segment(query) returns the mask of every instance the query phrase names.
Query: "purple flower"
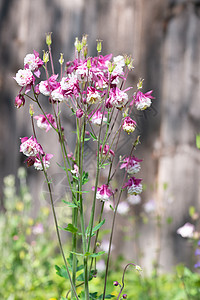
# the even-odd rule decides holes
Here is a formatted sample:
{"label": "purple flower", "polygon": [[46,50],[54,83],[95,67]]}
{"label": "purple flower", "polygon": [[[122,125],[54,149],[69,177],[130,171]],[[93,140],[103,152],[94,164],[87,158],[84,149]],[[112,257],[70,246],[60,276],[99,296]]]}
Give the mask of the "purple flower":
{"label": "purple flower", "polygon": [[196,268],[200,268],[200,262],[198,262],[193,266]]}
{"label": "purple flower", "polygon": [[44,153],[42,148],[40,144],[38,144],[36,139],[32,136],[29,138],[27,137],[21,138],[20,152],[23,152],[24,155],[29,156],[35,156],[39,153],[43,154]]}
{"label": "purple flower", "polygon": [[125,168],[125,170],[126,170],[128,174],[134,174],[138,172],[139,172],[139,171],[141,167],[140,168],[140,163],[142,160],[137,158],[134,156],[130,157],[127,157],[122,160],[122,164],[120,168],[120,169]]}
{"label": "purple flower", "polygon": [[[53,156],[52,154],[48,154],[48,153],[42,156],[42,161],[45,169],[49,168],[50,164],[50,160]],[[36,170],[43,170],[43,167],[38,153],[37,156],[35,158],[34,166]]]}
{"label": "purple flower", "polygon": [[21,94],[19,94],[15,99],[15,105],[18,109],[19,108],[22,106],[24,106],[25,102],[25,99],[23,95]]}
{"label": "purple flower", "polygon": [[[95,111],[96,110],[92,111],[92,112],[89,116],[91,122],[96,125],[101,125],[102,120],[104,123],[107,122],[107,119],[100,110],[101,109],[98,109]],[[102,119],[103,117],[103,121]]]}
{"label": "purple flower", "polygon": [[108,201],[113,194],[113,192],[108,186],[108,185],[103,184],[102,186],[97,188],[96,199],[103,201],[103,202]]}
{"label": "purple flower", "polygon": [[134,132],[135,129],[137,124],[136,123],[136,122],[129,117],[126,117],[124,120],[123,124],[122,125],[123,130],[127,132],[129,134],[133,132]]}
{"label": "purple flower", "polygon": [[[41,114],[38,116],[33,117],[37,120],[37,126],[42,129],[46,130],[47,133],[51,128],[52,128],[50,124],[50,123],[56,128],[57,126],[54,118],[52,114],[46,114],[46,117],[43,115]],[[47,117],[49,121],[49,123],[46,118]]]}
{"label": "purple flower", "polygon": [[198,256],[200,256],[200,249],[198,247],[195,251],[195,255]]}
{"label": "purple flower", "polygon": [[127,189],[128,193],[132,195],[132,194],[136,195],[141,193],[142,191],[142,185],[141,183],[142,179],[138,179],[134,177],[131,177],[128,181],[123,187],[123,188],[127,187]]}
{"label": "purple flower", "polygon": [[137,109],[138,110],[144,110],[149,107],[150,107],[151,103],[151,99],[154,99],[153,95],[152,97],[151,95],[153,91],[152,89],[151,91],[149,91],[144,94],[140,91],[138,91],[136,96],[131,104],[133,104],[133,102],[134,102]]}

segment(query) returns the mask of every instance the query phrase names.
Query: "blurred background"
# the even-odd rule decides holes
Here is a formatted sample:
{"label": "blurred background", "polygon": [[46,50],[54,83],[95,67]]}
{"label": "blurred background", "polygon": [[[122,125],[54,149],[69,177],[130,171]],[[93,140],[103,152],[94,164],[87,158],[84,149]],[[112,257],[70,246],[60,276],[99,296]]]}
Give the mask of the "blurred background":
{"label": "blurred background", "polygon": [[[137,155],[144,160],[142,164],[142,175],[146,188],[141,196],[140,203],[131,206],[128,213],[130,221],[119,214],[114,243],[114,256],[122,254],[129,260],[135,261],[144,268],[151,269],[153,262],[158,261],[162,271],[171,270],[173,266],[182,261],[191,266],[191,246],[187,240],[176,234],[176,230],[187,222],[194,222],[189,214],[189,207],[194,206],[199,212],[200,196],[200,153],[196,146],[196,136],[200,131],[200,33],[200,0],[194,0],[43,0],[0,0],[0,7],[0,186],[1,208],[5,212],[5,206],[3,202],[3,178],[9,174],[16,174],[19,167],[23,165],[24,158],[19,153],[20,137],[31,135],[28,113],[28,105],[17,110],[14,106],[14,100],[20,89],[13,79],[18,69],[23,68],[23,59],[27,53],[32,53],[34,49],[42,55],[42,50],[46,49],[45,40],[45,34],[51,31],[53,40],[52,49],[55,62],[59,60],[60,52],[64,53],[65,62],[74,58],[74,37],[81,38],[83,34],[88,34],[89,55],[96,55],[96,39],[103,40],[103,56],[110,53],[114,55],[125,54],[131,55],[134,59],[134,70],[129,77],[129,85],[136,87],[139,78],[144,78],[143,92],[153,89],[154,98],[152,109],[146,114],[138,115],[141,140]],[[42,179],[35,170],[28,169],[28,184],[35,199],[34,203],[33,216],[37,216],[38,212],[39,195],[42,188]],[[52,153],[56,152],[55,142],[48,137]],[[71,131],[72,125],[66,118],[65,124]]]}

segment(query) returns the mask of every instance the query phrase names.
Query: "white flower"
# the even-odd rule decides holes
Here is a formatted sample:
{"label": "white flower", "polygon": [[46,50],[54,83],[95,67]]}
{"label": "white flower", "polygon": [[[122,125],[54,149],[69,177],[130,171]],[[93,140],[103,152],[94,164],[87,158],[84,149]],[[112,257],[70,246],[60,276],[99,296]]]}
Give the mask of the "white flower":
{"label": "white flower", "polygon": [[46,81],[41,81],[39,84],[39,89],[40,93],[44,95],[45,96],[50,96],[50,93],[48,87],[48,82]]}
{"label": "white flower", "polygon": [[61,102],[67,100],[67,98],[63,95],[63,91],[60,86],[59,88],[58,86],[58,88],[54,90],[51,94],[52,99],[56,101],[60,101]]}
{"label": "white flower", "polygon": [[129,195],[127,199],[128,202],[133,205],[136,205],[141,203],[141,196],[137,194],[138,195]]}
{"label": "white flower", "polygon": [[181,227],[177,230],[177,234],[179,234],[184,238],[192,238],[194,233],[195,227],[194,225],[188,222],[186,223],[185,224],[185,225]]}
{"label": "white flower", "polygon": [[24,59],[24,66],[27,65],[28,65],[30,70],[33,71],[38,68],[39,57],[35,57],[35,54],[27,54],[25,58]]}
{"label": "white flower", "polygon": [[32,73],[31,70],[27,69],[22,70],[21,68],[16,74],[16,78],[15,76],[14,78],[18,84],[18,85],[22,86],[26,86],[32,83],[33,83],[33,78],[34,78]]}
{"label": "white flower", "polygon": [[117,208],[117,212],[120,214],[124,215],[127,214],[128,210],[129,212],[129,204],[127,202],[123,201],[124,202],[120,202]]}

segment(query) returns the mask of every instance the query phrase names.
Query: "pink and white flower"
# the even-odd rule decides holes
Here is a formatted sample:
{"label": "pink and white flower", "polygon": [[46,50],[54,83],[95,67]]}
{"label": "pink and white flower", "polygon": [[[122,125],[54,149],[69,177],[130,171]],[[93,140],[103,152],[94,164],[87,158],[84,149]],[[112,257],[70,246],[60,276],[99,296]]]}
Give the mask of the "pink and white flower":
{"label": "pink and white flower", "polygon": [[128,181],[123,187],[123,188],[127,187],[128,194],[129,194],[133,195],[132,194],[136,195],[141,193],[142,191],[142,185],[141,183],[142,179],[138,179],[134,177],[131,177]]}
{"label": "pink and white flower", "polygon": [[192,238],[194,234],[195,228],[196,227],[192,224],[188,222],[186,223],[181,227],[177,230],[177,234],[181,235],[184,238]]}
{"label": "pink and white flower", "polygon": [[19,94],[15,99],[15,105],[18,109],[19,108],[22,106],[24,106],[25,102],[25,99],[23,95],[21,94]]}
{"label": "pink and white flower", "polygon": [[102,186],[97,188],[96,199],[101,200],[99,201],[105,202],[109,201],[111,196],[113,195],[113,191],[108,187],[108,185],[103,184]]}
{"label": "pink and white flower", "polygon": [[52,75],[49,79],[45,81],[41,81],[39,84],[39,89],[40,93],[46,96],[50,96],[50,92],[51,92],[59,87],[60,85],[57,81],[58,75]]}
{"label": "pink and white flower", "polygon": [[93,104],[97,102],[100,102],[101,101],[101,97],[99,93],[95,88],[90,86],[90,87],[87,88],[87,97],[86,102],[89,104]]}
{"label": "pink and white flower", "polygon": [[113,156],[115,156],[114,151],[110,149],[109,145],[105,145],[102,151],[102,145],[100,145],[99,153],[102,154],[102,158],[105,159],[111,158],[111,154]]}
{"label": "pink and white flower", "polygon": [[[46,114],[46,117],[43,115],[41,114],[38,116],[33,117],[37,120],[37,126],[41,129],[46,130],[47,133],[52,127],[50,124],[50,123],[56,128],[57,126],[54,118],[52,114]],[[48,120],[46,119],[47,116]]]}
{"label": "pink and white flower", "polygon": [[99,109],[95,111],[92,111],[92,112],[89,116],[91,122],[96,125],[101,125],[101,121],[102,122],[106,123],[107,122],[107,118],[106,118],[104,113],[104,116],[100,109]]}
{"label": "pink and white flower", "polygon": [[[42,161],[45,169],[48,169],[50,165],[50,160],[53,156],[52,154],[48,154],[48,153],[42,156]],[[35,158],[34,166],[36,170],[43,170],[43,167],[38,153]]]}
{"label": "pink and white flower", "polygon": [[67,98],[64,94],[64,92],[61,87],[58,87],[58,88],[52,91],[51,96],[54,101],[57,101],[62,102],[66,100],[67,100]]}
{"label": "pink and white flower", "polygon": [[18,84],[19,85],[23,87],[31,85],[34,83],[35,79],[30,69],[21,69],[16,73],[16,77],[14,77],[14,78]]}
{"label": "pink and white flower", "polygon": [[40,144],[38,144],[36,139],[32,136],[29,138],[27,137],[21,138],[20,152],[23,152],[24,155],[29,156],[35,156],[39,153],[43,154],[44,153],[42,148]]}
{"label": "pink and white flower", "polygon": [[126,170],[128,174],[135,174],[139,172],[141,167],[140,164],[140,163],[142,160],[137,158],[134,156],[130,157],[127,157],[122,160],[122,166],[121,164],[120,169],[125,168],[125,170]]}
{"label": "pink and white flower", "polygon": [[[128,100],[128,95],[124,92],[126,91],[121,91],[118,87],[114,87],[113,89],[112,87],[109,93],[109,97],[106,102],[106,107],[109,108],[113,107],[113,106],[119,109],[121,109],[127,104]],[[131,89],[129,88],[125,90],[128,91],[126,90]]]}
{"label": "pink and white flower", "polygon": [[137,124],[136,123],[134,120],[129,117],[126,117],[124,120],[123,124],[122,125],[123,130],[129,134],[133,132],[134,132],[135,129]]}
{"label": "pink and white flower", "polygon": [[149,107],[150,107],[151,103],[153,102],[150,100],[155,98],[152,96],[151,95],[153,91],[154,90],[151,90],[144,94],[140,91],[138,91],[135,98],[134,97],[134,102],[137,110],[144,110]]}
{"label": "pink and white flower", "polygon": [[61,87],[64,91],[68,91],[69,90],[73,91],[74,88],[78,88],[78,79],[76,75],[72,73],[73,74],[69,74],[68,77],[64,77],[62,78],[60,83]]}
{"label": "pink and white flower", "polygon": [[27,54],[25,58],[24,59],[24,67],[25,69],[29,69],[34,72],[34,74],[38,77],[40,77],[40,73],[39,68],[43,65],[43,61],[39,58],[39,53],[34,50],[34,53],[32,54]]}
{"label": "pink and white flower", "polygon": [[90,82],[92,78],[92,75],[87,66],[87,62],[85,62],[81,64],[77,67],[76,71],[76,75],[80,83],[81,82],[88,82],[86,81]]}

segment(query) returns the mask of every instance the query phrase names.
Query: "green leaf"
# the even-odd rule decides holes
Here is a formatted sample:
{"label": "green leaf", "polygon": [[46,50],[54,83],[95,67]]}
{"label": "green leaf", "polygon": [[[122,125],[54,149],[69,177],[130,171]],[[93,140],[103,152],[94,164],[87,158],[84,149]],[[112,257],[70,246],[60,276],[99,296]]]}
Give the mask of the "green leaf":
{"label": "green leaf", "polygon": [[88,171],[87,174],[84,170],[82,177],[82,185],[83,185],[89,181],[88,175]]}
{"label": "green leaf", "polygon": [[200,148],[200,134],[196,135],[196,146],[199,150]]}
{"label": "green leaf", "polygon": [[194,206],[190,206],[189,209],[189,214],[191,218],[194,216],[195,212],[196,211]]}
{"label": "green leaf", "polygon": [[93,140],[97,141],[97,137],[91,132],[90,131],[90,135],[93,139]]}
{"label": "green leaf", "polygon": [[55,268],[57,272],[56,273],[57,275],[64,278],[69,279],[67,270],[65,266],[62,266],[61,268],[57,265],[55,265]]}
{"label": "green leaf", "polygon": [[75,233],[78,231],[78,228],[74,226],[72,226],[74,225],[70,223],[67,225],[68,226],[64,228],[59,226],[59,228],[63,230],[68,231],[74,234]]}
{"label": "green leaf", "polygon": [[66,172],[66,168],[63,166],[61,166],[58,162],[57,165]]}
{"label": "green leaf", "polygon": [[103,220],[92,229],[92,233],[93,235],[95,231],[99,230],[104,223],[105,223],[105,219]]}
{"label": "green leaf", "polygon": [[101,252],[91,254],[90,257],[94,257],[92,258],[98,257],[104,254],[106,252],[104,251],[99,251]]}
{"label": "green leaf", "polygon": [[62,202],[63,202],[69,206],[69,207],[73,208],[77,208],[79,207],[75,204],[71,202],[65,201],[67,200],[62,200]]}

